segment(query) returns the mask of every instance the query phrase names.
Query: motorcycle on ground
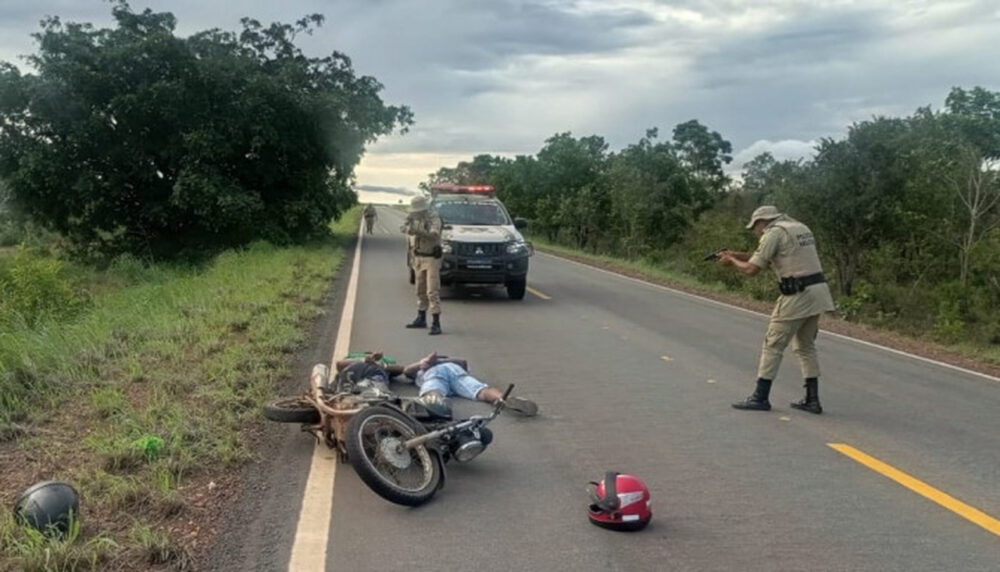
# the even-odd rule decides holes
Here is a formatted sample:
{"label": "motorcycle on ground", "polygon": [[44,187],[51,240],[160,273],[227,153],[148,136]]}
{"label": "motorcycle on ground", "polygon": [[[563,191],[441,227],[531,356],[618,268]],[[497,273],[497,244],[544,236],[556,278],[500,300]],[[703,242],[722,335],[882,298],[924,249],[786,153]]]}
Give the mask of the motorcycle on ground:
{"label": "motorcycle on ground", "polygon": [[[312,370],[309,393],[300,397],[278,399],[264,407],[264,417],[277,422],[301,423],[303,429],[337,452],[339,462],[349,462],[363,482],[376,493],[390,502],[407,506],[418,506],[430,500],[445,483],[445,463],[453,459],[458,462],[467,462],[480,455],[492,441],[493,435],[487,425],[502,412],[515,385],[509,385],[489,415],[474,415],[465,419],[454,420],[437,417],[426,409],[419,398],[398,396],[381,383],[365,380],[350,380],[338,375],[330,381],[328,366],[318,363]],[[403,372],[397,365],[387,370],[394,376]]]}

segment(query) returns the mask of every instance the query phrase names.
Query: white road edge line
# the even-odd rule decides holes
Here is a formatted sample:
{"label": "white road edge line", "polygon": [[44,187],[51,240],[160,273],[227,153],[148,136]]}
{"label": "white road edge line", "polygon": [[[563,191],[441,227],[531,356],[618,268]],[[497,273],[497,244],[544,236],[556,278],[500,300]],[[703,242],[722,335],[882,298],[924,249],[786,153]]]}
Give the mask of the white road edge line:
{"label": "white road edge line", "polygon": [[[768,316],[765,314],[705,297],[628,276],[566,258],[553,254],[535,251],[536,253],[614,276],[618,278],[642,284],[655,288],[718,305],[724,307],[738,310],[758,316]],[[1000,378],[990,375],[892,348],[841,334],[820,329],[820,334],[846,340],[906,357],[988,380],[1000,383]]]}
{"label": "white road edge line", "polygon": [[[313,572],[326,570],[327,550],[333,502],[335,473],[338,461],[334,452],[321,442],[316,443],[304,492],[288,568],[289,572]],[[363,219],[359,225],[357,243],[343,308],[331,358],[330,371],[335,373],[335,364],[339,356],[347,355],[349,350],[357,291],[364,228]]]}

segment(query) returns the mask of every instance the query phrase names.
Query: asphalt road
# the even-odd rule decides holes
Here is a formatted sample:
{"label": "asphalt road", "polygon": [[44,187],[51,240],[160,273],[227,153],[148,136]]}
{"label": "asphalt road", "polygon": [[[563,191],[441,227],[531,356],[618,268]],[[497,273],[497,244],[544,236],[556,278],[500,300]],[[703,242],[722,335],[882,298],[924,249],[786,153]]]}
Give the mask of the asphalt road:
{"label": "asphalt road", "polygon": [[[382,208],[375,235],[364,237],[352,349],[380,349],[405,362],[434,350],[467,358],[475,375],[492,384],[517,383],[517,393],[537,400],[542,412],[536,419],[500,418],[493,425],[495,442],[469,465],[449,464],[448,482],[430,504],[412,510],[390,504],[368,490],[347,464],[337,468],[327,554],[327,571],[497,570],[550,571],[629,570],[1000,571],[1000,536],[832,449],[830,443],[850,445],[994,518],[1000,518],[1000,382],[825,334],[820,339],[822,416],[814,416],[787,407],[802,391],[797,362],[790,350],[770,396],[775,409],[768,413],[735,411],[729,404],[750,393],[766,317],[539,254],[532,258],[528,294],[523,301],[508,301],[503,290],[445,289],[442,320],[445,334],[436,338],[401,326],[415,314],[415,300],[407,280],[400,211]],[[640,533],[614,533],[588,524],[586,483],[610,469],[638,474],[653,492],[653,523]],[[273,542],[269,547],[244,548],[238,569],[269,569],[288,554],[297,514],[275,514],[267,523],[270,535],[247,537],[246,544]],[[274,481],[268,494],[280,498],[300,493],[309,461],[288,460],[289,474]],[[457,412],[485,411],[485,405],[462,402]]]}

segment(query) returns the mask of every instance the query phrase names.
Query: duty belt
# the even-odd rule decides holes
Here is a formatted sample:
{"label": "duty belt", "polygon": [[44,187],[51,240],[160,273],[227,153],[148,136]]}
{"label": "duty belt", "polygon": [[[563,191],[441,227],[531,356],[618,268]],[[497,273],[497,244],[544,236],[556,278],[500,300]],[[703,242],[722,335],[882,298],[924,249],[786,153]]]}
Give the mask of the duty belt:
{"label": "duty belt", "polygon": [[781,277],[779,284],[779,289],[783,295],[793,295],[802,292],[809,286],[816,284],[825,282],[825,276],[821,273],[815,273],[813,274],[796,277]]}
{"label": "duty belt", "polygon": [[429,253],[424,253],[416,251],[414,251],[414,255],[416,256],[425,257],[434,257],[436,256],[433,252]]}

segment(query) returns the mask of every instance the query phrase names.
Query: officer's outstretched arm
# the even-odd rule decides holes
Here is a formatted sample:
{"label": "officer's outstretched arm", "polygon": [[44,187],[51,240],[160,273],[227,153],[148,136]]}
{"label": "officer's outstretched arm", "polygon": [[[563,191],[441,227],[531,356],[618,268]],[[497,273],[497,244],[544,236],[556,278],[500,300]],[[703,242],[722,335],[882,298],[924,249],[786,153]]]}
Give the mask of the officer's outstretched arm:
{"label": "officer's outstretched arm", "polygon": [[760,272],[761,268],[755,264],[745,261],[740,260],[733,258],[733,265],[737,270],[746,275],[751,276],[755,276]]}

